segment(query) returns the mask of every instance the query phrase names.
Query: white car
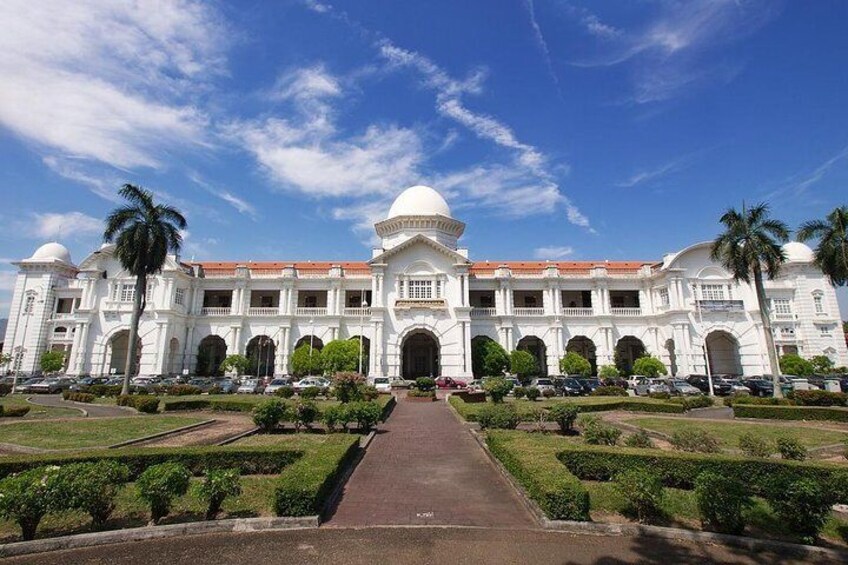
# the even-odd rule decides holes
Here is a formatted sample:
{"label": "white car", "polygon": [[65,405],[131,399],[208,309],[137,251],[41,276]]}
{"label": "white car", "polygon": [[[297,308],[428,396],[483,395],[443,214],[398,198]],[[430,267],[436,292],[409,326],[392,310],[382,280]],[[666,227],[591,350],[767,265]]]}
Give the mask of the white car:
{"label": "white car", "polygon": [[258,379],[247,379],[249,380],[244,380],[238,388],[236,392],[240,394],[255,394],[261,391],[260,382]]}
{"label": "white car", "polygon": [[265,387],[264,392],[265,395],[275,395],[280,388],[291,385],[287,379],[279,378],[275,378]]}
{"label": "white car", "polygon": [[373,379],[373,386],[380,392],[386,393],[391,391],[391,385],[392,387],[391,379],[387,377],[377,377]]}
{"label": "white car", "polygon": [[293,384],[294,390],[298,393],[305,389],[309,387],[327,388],[332,384],[328,379],[321,377],[307,377],[298,381]]}
{"label": "white car", "polygon": [[555,393],[556,391],[554,384],[552,380],[548,378],[536,378],[531,381],[530,386],[538,389],[540,394],[543,394],[545,390],[550,390]]}

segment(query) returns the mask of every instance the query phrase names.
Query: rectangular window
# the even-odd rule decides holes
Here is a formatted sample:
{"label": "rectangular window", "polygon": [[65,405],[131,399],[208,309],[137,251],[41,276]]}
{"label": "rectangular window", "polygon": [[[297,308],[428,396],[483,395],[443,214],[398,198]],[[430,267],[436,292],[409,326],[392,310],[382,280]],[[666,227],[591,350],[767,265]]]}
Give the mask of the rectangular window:
{"label": "rectangular window", "polygon": [[669,306],[670,302],[669,291],[667,287],[663,287],[658,290],[658,295],[661,306]]}
{"label": "rectangular window", "polygon": [[175,296],[174,301],[176,305],[184,305],[185,301],[185,288],[177,288],[175,292]]}
{"label": "rectangular window", "polygon": [[724,285],[709,284],[705,284],[701,286],[701,294],[702,300],[713,300],[717,301],[721,300],[725,300],[725,289]]}
{"label": "rectangular window", "polygon": [[408,280],[409,288],[409,299],[433,299],[433,281],[427,280]]}
{"label": "rectangular window", "polygon": [[815,294],[813,297],[815,313],[818,314],[823,314],[824,312],[823,296],[820,294]]}
{"label": "rectangular window", "polygon": [[791,339],[795,337],[795,331],[794,327],[788,326],[784,326],[779,328],[779,333],[781,338],[787,339]]}
{"label": "rectangular window", "polygon": [[832,337],[832,335],[831,326],[819,326],[820,332],[820,336],[826,338]]}
{"label": "rectangular window", "polygon": [[772,309],[775,314],[792,314],[792,307],[790,299],[772,299]]}
{"label": "rectangular window", "polygon": [[120,302],[133,302],[135,295],[135,284],[121,284],[119,298]]}

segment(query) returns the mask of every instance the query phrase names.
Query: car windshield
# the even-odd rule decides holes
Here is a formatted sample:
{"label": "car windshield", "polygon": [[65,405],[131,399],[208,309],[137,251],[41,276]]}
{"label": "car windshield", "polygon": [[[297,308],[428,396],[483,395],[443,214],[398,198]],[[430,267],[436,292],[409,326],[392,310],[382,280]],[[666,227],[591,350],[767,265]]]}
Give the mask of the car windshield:
{"label": "car windshield", "polygon": [[378,378],[374,379],[374,381],[375,384],[387,384],[389,383],[389,379],[387,378]]}
{"label": "car windshield", "polygon": [[549,379],[538,379],[537,382],[538,385],[552,386],[552,381]]}
{"label": "car windshield", "polygon": [[563,381],[566,385],[573,386],[580,386],[580,382],[573,378],[565,378],[567,379],[563,379]]}
{"label": "car windshield", "polygon": [[674,380],[670,382],[675,386],[690,386],[686,381],[680,380]]}
{"label": "car windshield", "polygon": [[286,384],[284,380],[282,379],[275,379],[269,384],[274,385],[282,385]]}

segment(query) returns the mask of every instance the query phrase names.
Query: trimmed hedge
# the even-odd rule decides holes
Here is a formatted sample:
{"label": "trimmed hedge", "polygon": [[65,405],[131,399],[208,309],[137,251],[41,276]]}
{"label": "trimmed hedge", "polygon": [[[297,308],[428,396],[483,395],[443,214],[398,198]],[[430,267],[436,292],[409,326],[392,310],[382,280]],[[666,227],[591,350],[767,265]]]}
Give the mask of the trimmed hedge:
{"label": "trimmed hedge", "polygon": [[208,399],[191,399],[187,400],[170,400],[163,403],[163,412],[172,411],[203,410],[210,408],[212,404],[212,401]]}
{"label": "trimmed hedge", "polygon": [[[241,401],[236,399],[214,399],[210,401],[210,408],[214,411],[246,412],[252,412],[254,405],[255,407],[257,403]],[[167,403],[165,405],[167,408]]]}
{"label": "trimmed hedge", "polygon": [[[596,404],[580,404],[576,402],[570,402],[578,407],[580,413],[586,413],[619,410],[638,412],[663,413],[671,413],[678,414],[683,413],[688,409],[684,403],[663,402],[659,401],[649,402],[642,400],[638,400],[622,398],[608,402]],[[451,395],[449,399],[450,403],[465,420],[472,422],[477,421],[479,411],[482,407],[476,403],[467,403],[455,395]],[[535,421],[530,410],[534,405],[529,403],[524,404],[515,402],[514,404],[522,420],[528,422]],[[558,402],[569,403],[566,399]],[[550,405],[541,406],[536,404],[537,407],[546,407]]]}
{"label": "trimmed hedge", "polygon": [[134,479],[150,466],[166,462],[174,462],[184,465],[195,475],[202,475],[207,468],[238,468],[241,474],[275,474],[302,458],[303,452],[283,446],[206,447],[146,448],[128,448],[92,450],[51,454],[3,457],[0,461],[0,478],[25,470],[44,465],[61,465],[72,463],[112,460],[125,465],[130,469],[130,478]]}
{"label": "trimmed hedge", "polygon": [[338,479],[359,451],[358,436],[337,434],[332,436],[315,451],[304,456],[285,469],[281,474],[274,493],[273,510],[277,516],[305,516],[321,514],[328,499],[333,490]]}
{"label": "trimmed hedge", "polygon": [[735,418],[752,418],[786,420],[806,420],[827,421],[848,422],[848,409],[833,407],[799,406],[778,406],[735,404],[732,407]]}
{"label": "trimmed hedge", "polygon": [[486,436],[486,442],[491,452],[507,469],[545,513],[549,519],[588,521],[590,505],[588,492],[579,480],[557,461],[555,451],[535,446],[519,446],[520,439],[530,439],[527,434],[520,436],[520,432],[491,431]]}
{"label": "trimmed hedge", "polygon": [[5,406],[0,405],[0,417],[22,417],[26,415],[30,410],[29,406]]}
{"label": "trimmed hedge", "polygon": [[764,459],[729,455],[650,451],[617,447],[564,446],[557,456],[569,471],[583,480],[609,481],[621,472],[638,467],[651,469],[660,474],[665,486],[692,490],[696,479],[702,472],[712,472],[721,476],[733,478],[743,482],[751,494],[767,497],[782,485],[786,485],[803,478],[813,479],[832,488],[835,500],[844,503],[848,502],[848,471],[843,467],[833,464]]}
{"label": "trimmed hedge", "polygon": [[84,403],[92,403],[96,397],[92,394],[83,392],[64,391],[62,394],[63,400]]}

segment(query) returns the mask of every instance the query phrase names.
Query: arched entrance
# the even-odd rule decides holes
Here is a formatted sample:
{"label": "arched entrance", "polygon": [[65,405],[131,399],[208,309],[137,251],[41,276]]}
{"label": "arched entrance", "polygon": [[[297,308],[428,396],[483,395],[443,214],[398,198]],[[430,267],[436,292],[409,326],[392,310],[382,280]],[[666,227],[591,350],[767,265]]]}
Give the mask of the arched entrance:
{"label": "arched entrance", "polygon": [[176,337],[172,337],[169,342],[168,363],[166,370],[169,374],[175,375],[181,373],[181,360],[179,354],[179,341]]}
{"label": "arched entrance", "polygon": [[202,339],[198,347],[197,359],[195,371],[198,375],[205,376],[211,376],[218,375],[220,366],[226,356],[227,348],[226,342],[220,336],[214,335],[209,335]]}
{"label": "arched entrance", "polygon": [[676,349],[675,343],[673,339],[668,339],[665,343],[665,347],[667,352],[668,358],[668,363],[670,370],[671,376],[677,376],[678,368],[677,364]]}
{"label": "arched entrance", "polygon": [[708,354],[710,369],[712,374],[742,375],[742,368],[738,342],[732,335],[725,331],[717,330],[708,334],[705,341]]}
{"label": "arched entrance", "polygon": [[[129,346],[129,330],[121,330],[114,335],[110,341],[110,348],[111,352],[109,369],[111,374],[124,374],[126,367],[127,357]],[[142,351],[142,340],[140,336],[137,339],[135,370],[137,374]]]}
{"label": "arched entrance", "polygon": [[615,362],[616,366],[624,375],[628,375],[632,374],[632,368],[635,360],[646,355],[646,348],[641,340],[633,336],[624,336],[617,342],[615,350]]}
{"label": "arched entrance", "polygon": [[250,362],[246,374],[264,377],[273,376],[274,370],[276,348],[273,339],[266,335],[261,335],[253,338],[249,341],[246,347],[246,356]]}
{"label": "arched entrance", "polygon": [[547,369],[546,346],[542,339],[532,335],[521,338],[516,347],[517,350],[526,351],[535,357],[537,361],[537,375],[547,376]]}
{"label": "arched entrance", "polygon": [[362,365],[362,374],[367,375],[369,371],[370,349],[370,342],[369,338],[362,336],[354,336],[350,338],[351,341],[355,341],[359,345],[361,339]]}
{"label": "arched entrance", "polygon": [[294,348],[295,350],[299,348],[304,345],[310,346],[316,350],[322,350],[324,345],[322,340],[319,337],[311,335],[307,335],[300,338],[296,343]]}
{"label": "arched entrance", "polygon": [[414,379],[420,377],[436,377],[440,375],[440,348],[438,340],[431,332],[424,330],[417,330],[406,336],[402,344],[401,365],[401,373],[404,379]]}
{"label": "arched entrance", "polygon": [[566,346],[566,352],[572,352],[577,353],[590,362],[592,369],[592,374],[597,376],[597,368],[596,347],[593,341],[588,337],[580,335],[574,337],[569,340]]}

